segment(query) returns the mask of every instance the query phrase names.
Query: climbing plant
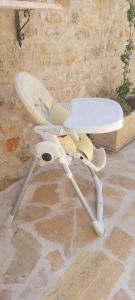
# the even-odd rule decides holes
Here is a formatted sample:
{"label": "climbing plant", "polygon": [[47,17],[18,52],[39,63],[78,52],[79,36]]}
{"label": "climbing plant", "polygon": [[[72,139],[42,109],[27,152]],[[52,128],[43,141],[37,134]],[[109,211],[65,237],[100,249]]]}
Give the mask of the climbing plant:
{"label": "climbing plant", "polygon": [[127,0],[129,7],[127,11],[127,17],[129,28],[129,37],[128,37],[124,52],[122,53],[121,57],[121,61],[123,65],[123,80],[122,84],[118,87],[116,89],[117,98],[122,107],[124,112],[127,113],[128,113],[131,111],[131,107],[129,105],[127,101],[127,97],[129,94],[133,96],[135,96],[135,88],[133,88],[133,83],[130,81],[129,76],[130,70],[131,72],[130,66],[130,62],[132,54],[134,50],[134,46],[133,35],[135,27],[135,0]]}

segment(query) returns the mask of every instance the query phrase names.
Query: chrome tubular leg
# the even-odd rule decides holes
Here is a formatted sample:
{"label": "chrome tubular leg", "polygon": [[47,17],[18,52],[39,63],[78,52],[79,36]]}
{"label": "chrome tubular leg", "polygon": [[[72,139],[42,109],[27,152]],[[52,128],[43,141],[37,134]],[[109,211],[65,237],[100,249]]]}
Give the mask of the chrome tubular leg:
{"label": "chrome tubular leg", "polygon": [[33,158],[32,163],[25,178],[23,183],[22,188],[17,199],[14,204],[11,210],[8,222],[8,224],[9,226],[12,222],[19,207],[20,206],[24,196],[24,194],[26,190],[26,188],[31,177],[35,167],[37,163],[37,158]]}

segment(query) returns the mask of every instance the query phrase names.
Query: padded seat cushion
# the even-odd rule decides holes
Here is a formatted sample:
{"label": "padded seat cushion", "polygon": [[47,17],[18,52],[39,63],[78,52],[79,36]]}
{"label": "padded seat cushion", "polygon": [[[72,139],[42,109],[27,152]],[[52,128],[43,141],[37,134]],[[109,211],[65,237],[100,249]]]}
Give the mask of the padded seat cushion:
{"label": "padded seat cushion", "polygon": [[54,101],[51,108],[49,112],[49,118],[51,123],[57,125],[63,125],[65,120],[68,116],[69,115],[69,111],[64,107],[60,104],[58,102]]}
{"label": "padded seat cushion", "polygon": [[93,158],[93,145],[91,141],[88,137],[88,136],[84,134],[80,134],[79,136],[79,140],[77,141],[76,142],[76,146],[78,151],[80,151],[85,154],[86,158],[87,157],[91,162]]}

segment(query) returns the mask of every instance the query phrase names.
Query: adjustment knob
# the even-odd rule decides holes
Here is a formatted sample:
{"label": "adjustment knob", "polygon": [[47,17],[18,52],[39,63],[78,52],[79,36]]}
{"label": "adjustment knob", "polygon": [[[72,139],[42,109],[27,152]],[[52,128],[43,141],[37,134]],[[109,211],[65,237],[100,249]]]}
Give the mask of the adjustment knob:
{"label": "adjustment knob", "polygon": [[52,160],[52,156],[48,153],[44,153],[43,155],[42,153],[42,158],[44,161],[48,161]]}

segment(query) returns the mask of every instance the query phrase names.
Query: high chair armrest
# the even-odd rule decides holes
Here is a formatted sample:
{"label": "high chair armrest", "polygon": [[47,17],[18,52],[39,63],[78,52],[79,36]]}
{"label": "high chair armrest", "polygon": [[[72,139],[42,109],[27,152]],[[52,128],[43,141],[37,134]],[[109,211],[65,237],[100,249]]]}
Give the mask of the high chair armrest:
{"label": "high chair armrest", "polygon": [[69,131],[65,129],[65,127],[64,126],[60,126],[46,125],[37,125],[36,127],[35,125],[34,132],[42,136],[44,135],[48,136],[57,135],[55,136],[60,136],[69,134]]}

